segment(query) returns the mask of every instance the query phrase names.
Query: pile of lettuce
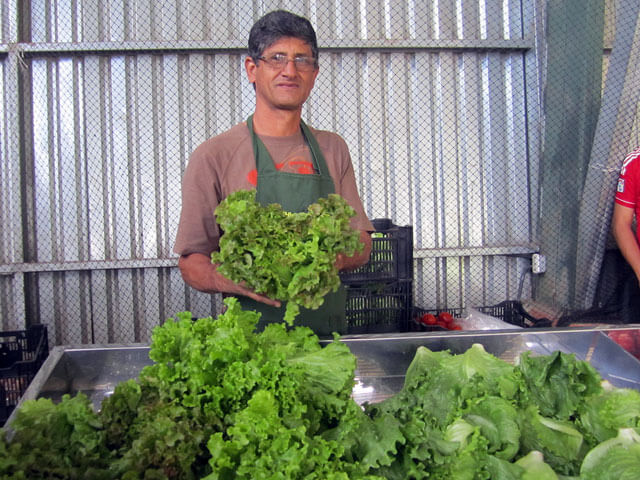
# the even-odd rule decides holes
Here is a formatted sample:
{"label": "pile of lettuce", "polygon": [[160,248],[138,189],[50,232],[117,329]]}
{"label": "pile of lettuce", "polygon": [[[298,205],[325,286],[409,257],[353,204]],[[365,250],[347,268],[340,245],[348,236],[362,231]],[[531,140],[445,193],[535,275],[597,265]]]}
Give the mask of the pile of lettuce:
{"label": "pile of lettuce", "polygon": [[305,212],[293,213],[283,210],[279,204],[262,205],[255,200],[255,190],[239,190],[226,197],[217,207],[215,213],[223,234],[220,239],[219,251],[211,253],[212,262],[218,264],[218,272],[237,283],[243,282],[256,292],[287,303],[284,320],[291,326],[301,307],[316,309],[323,303],[326,294],[339,288],[340,280],[335,263],[338,252],[350,256],[363,250],[363,246],[359,239],[359,232],[350,227],[350,220],[356,213],[340,195],[331,194],[310,205]]}
{"label": "pile of lettuce", "polygon": [[154,363],[143,368],[138,378],[118,384],[113,394],[104,400],[99,412],[94,412],[86,395],[66,396],[57,404],[46,398],[24,402],[11,425],[12,434],[0,439],[0,478],[31,479],[233,479],[375,479],[363,465],[347,457],[342,437],[351,433],[364,413],[351,397],[356,359],[345,344],[335,340],[324,347],[311,330],[305,327],[288,328],[284,323],[270,324],[260,333],[254,333],[259,313],[242,310],[236,298],[225,299],[227,310],[216,319],[204,318],[193,320],[190,313],[184,313],[154,329],[149,355]]}
{"label": "pile of lettuce", "polygon": [[486,352],[481,344],[475,344],[462,354],[454,355],[446,351],[433,351],[420,346],[406,373],[404,387],[396,395],[377,404],[367,406],[367,415],[374,422],[383,421],[390,425],[395,418],[400,439],[390,456],[369,471],[388,479],[528,479],[535,480],[570,479],[640,479],[640,394],[637,390],[616,388],[606,382],[590,364],[558,351],[550,355],[536,356],[524,351],[516,365],[512,365]]}
{"label": "pile of lettuce", "polygon": [[356,359],[339,337],[323,346],[309,328],[271,324],[258,334],[254,329],[260,314],[242,310],[235,299],[226,299],[227,311],[217,318],[192,319],[187,311],[154,330],[149,356],[155,362],[143,369],[138,378],[120,383],[96,413],[85,395],[65,396],[58,404],[44,398],[25,402],[0,440],[0,478],[31,479],[306,479],[310,480],[455,479],[541,480],[554,479],[637,479],[640,471],[640,392],[608,386],[589,364],[561,351],[544,357],[524,353],[514,366],[487,353],[479,343],[460,355],[419,347],[406,373],[404,387],[395,395],[377,404],[358,405],[352,397]]}

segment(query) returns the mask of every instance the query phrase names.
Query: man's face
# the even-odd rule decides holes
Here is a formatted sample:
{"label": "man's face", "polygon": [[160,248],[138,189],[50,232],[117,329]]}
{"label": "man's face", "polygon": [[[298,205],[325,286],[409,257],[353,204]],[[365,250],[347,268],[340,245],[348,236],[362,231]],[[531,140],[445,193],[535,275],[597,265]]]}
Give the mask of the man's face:
{"label": "man's face", "polygon": [[[263,60],[255,61],[249,57],[244,61],[249,81],[255,84],[257,105],[272,109],[299,110],[308,97],[314,85],[315,79],[318,73],[318,68],[308,71],[299,71],[294,62],[290,60],[284,67],[274,67]],[[292,60],[296,57],[311,57],[311,47],[301,39],[290,37],[283,37],[264,50],[262,57],[269,58],[275,54],[283,54]]]}

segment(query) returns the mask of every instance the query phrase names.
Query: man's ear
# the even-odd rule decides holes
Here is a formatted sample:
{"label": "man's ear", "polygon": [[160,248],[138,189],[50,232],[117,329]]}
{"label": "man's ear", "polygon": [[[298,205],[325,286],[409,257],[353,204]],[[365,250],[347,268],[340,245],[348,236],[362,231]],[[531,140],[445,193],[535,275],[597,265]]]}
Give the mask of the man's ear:
{"label": "man's ear", "polygon": [[248,55],[245,59],[245,68],[247,76],[248,79],[250,83],[254,84],[254,89],[255,87],[255,70],[257,66],[253,59],[249,56]]}

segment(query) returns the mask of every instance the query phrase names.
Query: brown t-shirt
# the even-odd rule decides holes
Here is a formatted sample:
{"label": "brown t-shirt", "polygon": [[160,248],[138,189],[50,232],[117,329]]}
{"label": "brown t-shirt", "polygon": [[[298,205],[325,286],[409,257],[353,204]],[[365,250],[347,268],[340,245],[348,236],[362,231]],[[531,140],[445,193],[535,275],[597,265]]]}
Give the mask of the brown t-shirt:
{"label": "brown t-shirt", "polygon": [[[214,214],[215,208],[229,194],[240,189],[255,189],[257,175],[251,138],[245,121],[223,133],[204,142],[194,150],[187,165],[182,182],[182,208],[174,250],[178,254],[202,253],[208,255],[218,248],[220,233]],[[343,197],[356,210],[356,216],[351,219],[351,226],[358,230],[373,231],[373,226],[365,214],[357,189],[354,172],[347,145],[340,136],[331,132],[311,129],[325,157],[329,172],[335,184],[335,192]],[[300,130],[296,135],[281,137],[260,136],[278,169],[288,172],[304,174],[314,174],[310,152]]]}

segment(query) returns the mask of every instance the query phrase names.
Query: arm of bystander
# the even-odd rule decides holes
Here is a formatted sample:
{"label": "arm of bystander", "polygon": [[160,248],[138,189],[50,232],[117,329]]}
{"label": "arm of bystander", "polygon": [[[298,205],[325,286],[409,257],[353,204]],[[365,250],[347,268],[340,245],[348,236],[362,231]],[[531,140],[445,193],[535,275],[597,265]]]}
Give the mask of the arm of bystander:
{"label": "arm of bystander", "polygon": [[634,209],[615,203],[612,221],[612,229],[614,237],[622,254],[634,271],[640,284],[640,248],[633,229]]}

